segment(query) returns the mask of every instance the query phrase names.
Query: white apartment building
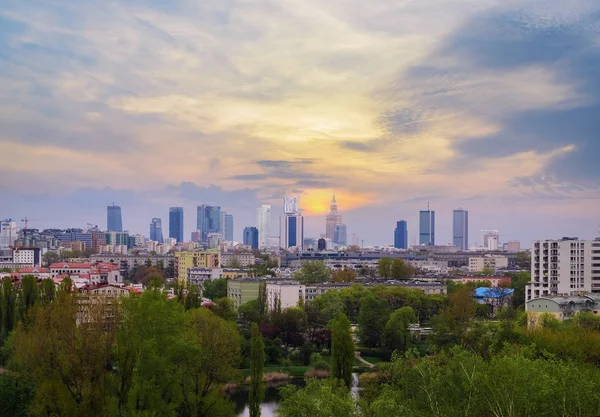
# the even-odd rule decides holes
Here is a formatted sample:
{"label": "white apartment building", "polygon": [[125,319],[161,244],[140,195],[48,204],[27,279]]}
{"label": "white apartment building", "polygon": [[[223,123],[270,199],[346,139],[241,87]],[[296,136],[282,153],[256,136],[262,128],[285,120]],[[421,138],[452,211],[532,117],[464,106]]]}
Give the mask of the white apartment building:
{"label": "white apartment building", "polygon": [[271,205],[262,205],[257,208],[257,227],[259,234],[259,248],[262,249],[271,246],[269,239],[271,235]]}
{"label": "white apartment building", "polygon": [[41,250],[36,248],[32,249],[17,249],[13,250],[13,263],[17,264],[26,265],[33,267],[39,267],[41,260]]}
{"label": "white apartment building", "polygon": [[254,254],[250,252],[244,253],[234,253],[222,252],[221,255],[221,266],[225,267],[229,267],[237,263],[240,267],[245,268],[255,264],[255,258]]}
{"label": "white apartment building", "polygon": [[0,221],[0,248],[6,248],[14,246],[16,239],[17,241],[18,234],[17,232],[18,230],[16,222],[15,222],[10,219]]}
{"label": "white apartment building", "polygon": [[535,241],[533,245],[531,267],[532,282],[526,287],[526,301],[541,297],[560,295],[572,295],[581,293],[600,292],[600,238],[595,240],[579,240],[575,238],[565,238],[558,240]]}
{"label": "white apartment building", "polygon": [[490,268],[495,270],[504,268],[508,268],[508,257],[500,255],[486,255],[488,256],[476,257],[469,257],[469,272],[475,273],[484,270],[482,269]]}
{"label": "white apartment building", "polygon": [[295,281],[281,281],[277,282],[269,282],[266,284],[267,302],[267,306],[269,310],[274,310],[280,301],[281,309],[283,309],[297,306],[300,299],[305,297],[305,286]]}

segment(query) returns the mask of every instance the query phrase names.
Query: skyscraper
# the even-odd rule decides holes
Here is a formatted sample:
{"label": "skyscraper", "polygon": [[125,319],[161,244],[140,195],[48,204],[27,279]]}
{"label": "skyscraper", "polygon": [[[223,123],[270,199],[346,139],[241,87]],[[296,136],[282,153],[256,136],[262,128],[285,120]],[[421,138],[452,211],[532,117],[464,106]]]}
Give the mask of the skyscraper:
{"label": "skyscraper", "polygon": [[302,215],[300,214],[299,205],[299,196],[297,197],[284,197],[284,214],[280,219],[280,247],[284,249],[295,247],[302,249],[304,237],[304,224]]}
{"label": "skyscraper", "polygon": [[153,218],[150,225],[150,239],[151,241],[155,241],[162,244],[163,242],[162,226],[162,222],[161,218]]}
{"label": "skyscraper", "polygon": [[403,220],[398,222],[394,232],[394,247],[398,249],[408,249],[408,237],[407,222]]}
{"label": "skyscraper", "polygon": [[419,238],[419,245],[435,245],[435,211],[431,211],[428,207],[428,210],[424,210],[420,211]]}
{"label": "skyscraper", "polygon": [[249,246],[253,249],[258,249],[259,247],[259,233],[258,228],[254,227],[245,227],[243,231],[243,244]]}
{"label": "skyscraper", "polygon": [[453,245],[458,247],[461,251],[466,251],[469,249],[468,236],[468,211],[462,209],[458,209],[453,211]]}
{"label": "skyscraper", "polygon": [[259,235],[259,248],[263,249],[264,248],[269,246],[269,238],[271,235],[271,205],[262,205],[257,208],[257,227]]}
{"label": "skyscraper", "polygon": [[201,233],[201,238],[205,242],[209,233],[222,233],[221,218],[221,206],[216,206],[202,205],[197,207],[197,228]]}
{"label": "skyscraper", "polygon": [[336,224],[334,228],[334,240],[333,238],[334,243],[335,243],[339,245],[346,246],[347,244],[347,229],[345,224]]}
{"label": "skyscraper", "polygon": [[225,241],[233,242],[234,238],[234,216],[223,211],[222,212],[221,224],[222,230],[221,232]]}
{"label": "skyscraper", "polygon": [[177,242],[183,242],[184,230],[184,215],[182,207],[172,207],[169,211],[169,237],[176,239]]}
{"label": "skyscraper", "polygon": [[334,192],[332,199],[330,207],[330,211],[326,217],[326,232],[325,237],[335,241],[334,237],[335,231],[335,226],[342,223],[342,216],[338,212],[335,194]]}
{"label": "skyscraper", "polygon": [[493,251],[494,250],[498,250],[499,242],[499,230],[481,230],[482,236],[483,248],[489,250]]}
{"label": "skyscraper", "polygon": [[120,206],[117,206],[113,204],[112,206],[107,206],[107,231],[122,232],[123,230],[122,223],[121,210]]}
{"label": "skyscraper", "polygon": [[7,248],[14,245],[16,241],[18,236],[17,231],[17,226],[16,222],[12,221],[12,219],[7,219],[0,222],[0,248]]}

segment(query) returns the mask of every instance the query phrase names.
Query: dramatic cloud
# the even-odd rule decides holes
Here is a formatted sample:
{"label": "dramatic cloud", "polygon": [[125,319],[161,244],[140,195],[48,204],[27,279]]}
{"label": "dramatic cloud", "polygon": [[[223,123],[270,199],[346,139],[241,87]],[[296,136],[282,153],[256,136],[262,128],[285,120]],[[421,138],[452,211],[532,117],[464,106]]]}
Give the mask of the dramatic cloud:
{"label": "dramatic cloud", "polygon": [[6,0],[0,9],[0,149],[3,157],[0,216],[36,216],[42,225],[67,225],[71,222],[102,222],[105,204],[120,203],[131,229],[145,233],[150,217],[166,213],[169,206],[186,206],[186,224],[193,225],[195,204],[219,204],[237,216],[236,233],[254,221],[254,207],[264,201],[279,206],[282,195],[301,193],[310,236],[323,233],[323,217],[334,189],[350,230],[371,243],[390,243],[395,220],[405,218],[414,234],[418,209],[430,202],[438,212],[439,235],[442,243],[451,240],[451,209],[461,205],[471,210],[472,228],[500,228],[513,238],[554,237],[558,234],[590,236],[595,233],[600,195],[600,117],[600,4],[593,0],[454,0],[362,2],[358,0],[196,1],[157,2],[153,0],[72,2],[60,0],[54,2]]}

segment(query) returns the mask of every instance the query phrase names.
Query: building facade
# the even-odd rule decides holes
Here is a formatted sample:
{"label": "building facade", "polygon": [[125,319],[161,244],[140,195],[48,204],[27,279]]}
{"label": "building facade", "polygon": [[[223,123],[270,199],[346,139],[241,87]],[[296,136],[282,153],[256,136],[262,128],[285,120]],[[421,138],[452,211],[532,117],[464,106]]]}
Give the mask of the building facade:
{"label": "building facade", "polygon": [[247,278],[243,279],[236,279],[227,281],[227,297],[232,300],[237,309],[238,308],[249,301],[258,299],[260,287],[262,280],[255,278]]}
{"label": "building facade", "polygon": [[228,242],[234,242],[234,216],[225,212],[222,212],[222,232],[224,240]]}
{"label": "building facade", "polygon": [[113,204],[112,206],[107,206],[107,230],[115,232],[122,232],[123,231],[121,211],[121,207]]}
{"label": "building facade", "polygon": [[6,248],[14,246],[18,236],[17,230],[18,230],[16,222],[12,221],[12,219],[7,219],[0,222],[0,248]]}
{"label": "building facade", "polygon": [[335,226],[341,224],[342,224],[342,216],[338,212],[337,204],[335,194],[333,194],[329,212],[326,216],[326,230],[325,237],[335,242]]}
{"label": "building facade", "polygon": [[259,237],[259,248],[263,249],[269,246],[269,239],[271,235],[271,205],[262,205],[257,208],[257,226]]}
{"label": "building facade", "polygon": [[197,228],[201,233],[201,239],[205,242],[209,233],[222,233],[221,211],[221,207],[219,206],[202,205],[197,207]]}
{"label": "building facade", "polygon": [[217,251],[200,251],[196,252],[176,252],[174,264],[175,270],[175,278],[183,282],[187,279],[188,269],[196,267],[213,268],[219,268],[221,265],[221,254]]}
{"label": "building facade", "polygon": [[41,267],[42,250],[38,248],[19,248],[13,250],[13,263],[31,266],[32,267]]}
{"label": "building facade", "polygon": [[469,248],[468,233],[469,235],[468,220],[468,211],[462,209],[458,209],[453,211],[453,245],[459,247],[463,251],[467,251]]}
{"label": "building facade", "polygon": [[500,255],[487,255],[485,256],[475,256],[469,257],[469,272],[474,273],[480,272],[486,269],[491,269],[495,270],[508,268],[509,264],[508,257]]}
{"label": "building facade", "polygon": [[268,311],[276,310],[279,306],[283,309],[297,306],[300,300],[305,298],[304,285],[301,284],[295,281],[268,281],[266,284],[267,305]]}
{"label": "building facade", "polygon": [[253,249],[258,249],[259,247],[259,232],[258,228],[254,227],[245,227],[243,233],[243,244],[247,246],[249,246]]}
{"label": "building facade", "polygon": [[163,243],[162,222],[163,221],[159,218],[153,218],[150,225],[150,239],[151,241],[155,241],[161,244]]}
{"label": "building facade", "polygon": [[347,246],[347,228],[345,224],[337,224],[334,228],[334,237],[333,242],[339,245],[343,246]]}
{"label": "building facade", "polygon": [[302,250],[304,237],[304,221],[303,217],[300,213],[299,206],[299,197],[294,197],[290,198],[286,197],[284,200],[284,214],[280,219],[280,248],[284,249],[295,248]]}
{"label": "building facade", "polygon": [[184,242],[184,213],[182,207],[171,207],[169,211],[169,237],[175,239],[177,243]]}
{"label": "building facade", "polygon": [[435,245],[435,211],[428,210],[420,210],[419,223],[419,245]]}
{"label": "building facade", "polygon": [[575,238],[565,238],[558,240],[535,241],[532,249],[531,268],[532,281],[526,288],[526,300],[559,295],[576,295],[582,293],[600,293],[600,238],[595,240],[579,240]]}
{"label": "building facade", "polygon": [[408,230],[406,221],[402,220],[403,221],[398,221],[396,227],[394,231],[394,248],[399,249],[408,249]]}

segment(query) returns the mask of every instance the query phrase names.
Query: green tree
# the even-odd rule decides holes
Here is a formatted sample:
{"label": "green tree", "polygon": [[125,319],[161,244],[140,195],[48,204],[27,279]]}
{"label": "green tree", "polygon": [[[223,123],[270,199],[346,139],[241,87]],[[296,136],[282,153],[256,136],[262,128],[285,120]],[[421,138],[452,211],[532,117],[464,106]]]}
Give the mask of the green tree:
{"label": "green tree", "polygon": [[55,299],[56,295],[56,286],[52,279],[48,278],[43,279],[40,285],[40,302],[44,305],[51,303]]}
{"label": "green tree", "polygon": [[186,311],[192,309],[201,307],[201,293],[200,288],[196,285],[190,285],[187,293],[185,297],[185,302],[184,306]]}
{"label": "green tree", "polygon": [[377,347],[382,345],[384,330],[390,314],[388,304],[381,300],[374,293],[369,293],[361,299],[360,310],[358,318],[358,332],[361,343],[369,347]]}
{"label": "green tree", "polygon": [[214,301],[214,300],[227,297],[227,279],[223,278],[217,279],[204,281],[203,286],[203,291],[202,296],[209,299]]}
{"label": "green tree", "polygon": [[0,332],[0,341],[6,340],[7,337],[16,326],[17,316],[17,293],[9,277],[6,277],[2,283],[2,291],[0,301],[0,317],[1,321]]}
{"label": "green tree", "polygon": [[32,275],[25,275],[21,281],[21,308],[20,315],[22,320],[29,310],[35,305],[39,298],[39,289],[37,283],[37,279]]}
{"label": "green tree", "polygon": [[222,297],[224,298],[219,298],[213,301],[214,304],[211,307],[211,311],[218,316],[226,320],[230,321],[234,321],[237,317],[235,306],[232,300],[226,297]]}
{"label": "green tree", "polygon": [[405,306],[393,312],[385,326],[385,344],[388,349],[393,350],[399,349],[404,351],[408,346],[408,342],[410,334],[409,326],[417,321],[417,318],[415,312],[410,306]]}
{"label": "green tree", "polygon": [[283,342],[287,347],[288,345],[295,346],[301,346],[304,340],[303,336],[306,330],[306,314],[304,310],[296,307],[292,307],[283,310],[278,316],[277,314],[275,323],[279,328],[281,332],[281,337]]}
{"label": "green tree", "polygon": [[249,405],[250,417],[261,417],[261,409],[260,407],[265,395],[265,388],[263,372],[265,358],[264,345],[263,339],[258,327],[257,323],[252,323],[251,329],[250,352],[250,380]]}
{"label": "green tree", "polygon": [[525,303],[525,288],[531,281],[531,276],[530,272],[523,271],[513,274],[509,275],[512,277],[511,281],[510,288],[514,289],[512,300],[512,305],[516,308],[523,307]]}
{"label": "green tree", "polygon": [[352,372],[355,355],[355,349],[351,333],[350,321],[344,314],[340,314],[338,318],[331,323],[332,339],[331,346],[331,374],[332,378],[341,380],[350,389],[352,382]]}
{"label": "green tree", "polygon": [[306,285],[311,284],[321,283],[325,282],[329,280],[331,276],[331,270],[327,267],[323,261],[304,261],[301,268],[294,273],[294,279],[301,283]]}
{"label": "green tree", "polygon": [[48,267],[53,264],[59,262],[60,258],[60,256],[57,252],[53,251],[48,251],[43,255],[42,259],[44,267]]}
{"label": "green tree", "polygon": [[414,275],[415,271],[414,267],[403,260],[396,257],[392,262],[390,269],[390,274],[393,279],[404,280],[409,278]]}
{"label": "green tree", "polygon": [[378,270],[377,268],[378,273],[381,278],[386,278],[386,279],[391,277],[392,259],[388,257],[382,257],[378,262]]}
{"label": "green tree", "polygon": [[357,277],[357,275],[355,271],[350,269],[344,269],[336,271],[332,274],[332,280],[333,282],[344,283],[350,283],[355,281]]}
{"label": "green tree", "polygon": [[333,380],[317,381],[319,380],[311,380],[304,388],[298,389],[293,383],[281,388],[282,400],[277,411],[278,417],[351,417],[357,417],[360,415],[357,403],[355,399],[346,387],[341,381]]}
{"label": "green tree", "polygon": [[522,251],[517,253],[516,258],[516,265],[523,269],[529,271],[531,270],[531,256],[529,252]]}

